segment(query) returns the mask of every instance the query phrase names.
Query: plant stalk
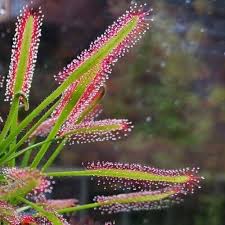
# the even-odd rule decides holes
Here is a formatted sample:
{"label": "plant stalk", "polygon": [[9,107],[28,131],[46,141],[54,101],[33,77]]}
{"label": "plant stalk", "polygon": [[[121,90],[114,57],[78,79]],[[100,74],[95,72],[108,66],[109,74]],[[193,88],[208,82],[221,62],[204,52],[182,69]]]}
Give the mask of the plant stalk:
{"label": "plant stalk", "polygon": [[100,203],[89,203],[89,204],[74,206],[76,207],[71,207],[58,210],[56,211],[59,213],[69,213],[78,211],[82,211],[83,210],[96,208],[101,206]]}

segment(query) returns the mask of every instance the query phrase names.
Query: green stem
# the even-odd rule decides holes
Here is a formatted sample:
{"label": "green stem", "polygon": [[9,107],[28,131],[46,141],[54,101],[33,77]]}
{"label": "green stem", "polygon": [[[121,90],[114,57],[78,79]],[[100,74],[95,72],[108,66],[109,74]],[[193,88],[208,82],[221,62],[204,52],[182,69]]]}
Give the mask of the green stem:
{"label": "green stem", "polygon": [[[62,94],[62,93],[76,78],[73,76],[71,76],[63,83],[42,102],[41,101],[40,105],[33,110],[18,126],[15,130],[16,131],[12,132],[5,140],[4,138],[7,133],[11,123],[11,114],[14,114],[14,109],[12,106],[8,117],[8,118],[6,122],[5,127],[2,132],[0,138],[1,142],[0,145],[0,149],[4,148],[6,144],[7,145],[10,144],[14,139],[14,137],[18,135],[21,131],[29,125],[33,120],[35,118],[58,97]],[[78,70],[76,74],[80,75],[79,74],[83,71],[82,70]]]}
{"label": "green stem", "polygon": [[[15,144],[14,150],[18,149],[30,136],[37,128],[40,124],[46,120],[58,104],[59,103],[59,99],[56,103],[51,106],[49,110],[45,113],[44,114],[33,126],[32,128],[31,126],[31,130],[30,128],[27,133],[20,139],[16,145]],[[10,141],[8,144],[6,141],[2,147],[3,151],[10,143]]]}
{"label": "green stem", "polygon": [[158,174],[139,171],[120,169],[115,169],[111,168],[113,169],[94,169],[78,171],[72,171],[52,172],[48,172],[47,175],[50,176],[56,177],[60,177],[77,176],[75,177],[87,176],[106,177],[117,178],[141,181],[159,182],[178,183],[183,184],[187,182],[188,182],[189,178],[187,175],[180,175],[176,176],[162,175]]}
{"label": "green stem", "polygon": [[52,164],[63,148],[67,141],[65,138],[58,146],[56,149],[44,165],[41,170],[42,170],[42,172],[46,171]]}
{"label": "green stem", "polygon": [[19,152],[14,153],[13,155],[8,155],[10,154],[6,155],[2,160],[1,158],[0,165],[3,164],[4,164],[9,161],[15,158],[16,158],[21,155],[28,151],[29,151],[44,144],[44,143],[49,142],[55,141],[58,139],[55,139],[53,140],[40,142],[36,144],[30,146],[24,149],[19,151]]}
{"label": "green stem", "polygon": [[21,167],[24,168],[28,166],[31,155],[31,151],[26,151],[23,158],[21,163]]}
{"label": "green stem", "polygon": [[45,120],[47,120],[50,115],[51,114],[58,104],[60,100],[57,101],[51,106],[38,121],[34,124],[32,128],[30,129],[29,130],[18,143],[17,142],[16,148],[19,148],[30,136]]}
{"label": "green stem", "polygon": [[[57,89],[48,96],[45,100],[41,102],[39,106],[34,109],[20,124],[15,131],[10,134],[4,141],[3,138],[0,138],[1,142],[0,145],[0,149],[7,143],[11,143],[13,140],[15,136],[16,136],[33,121],[33,119],[37,117],[41,112],[65,91],[69,86],[83,74],[89,70],[92,66],[96,64],[95,62],[99,60],[102,56],[102,55],[106,54],[105,51],[107,52],[107,49],[104,49],[101,54],[97,54],[89,59],[72,73]],[[6,127],[3,134],[6,135],[7,133]],[[10,121],[10,119],[8,119],[8,124]]]}
{"label": "green stem", "polygon": [[[21,165],[22,168],[27,167],[27,165],[28,165],[31,153],[31,151],[26,151],[24,155],[22,160]],[[35,141],[35,139],[31,140],[31,142],[29,143],[29,147],[30,146],[34,145]]]}
{"label": "green stem", "polygon": [[[50,104],[66,90],[74,81],[78,79],[92,68],[98,63],[99,63],[113,51],[132,31],[136,26],[138,22],[138,18],[134,18],[125,26],[121,29],[115,37],[113,37],[108,41],[94,54],[90,57],[83,63],[73,72],[68,77],[55,91],[51,94],[36,108],[23,120],[14,132],[13,132],[4,140],[0,138],[1,143],[0,144],[0,149],[2,149],[2,144],[4,147],[5,143],[11,143],[18,134],[25,128]],[[8,133],[4,131],[4,133],[6,133],[7,134]]]}
{"label": "green stem", "polygon": [[[12,104],[10,108],[9,114],[6,121],[2,131],[1,130],[0,139],[1,141],[4,140],[4,139],[8,132],[10,128],[13,121],[13,119],[17,113],[18,112],[19,96],[17,95],[15,95],[14,100],[13,98]],[[12,138],[12,142],[14,140],[15,136],[13,136]],[[2,147],[1,150],[2,152]]]}
{"label": "green stem", "polygon": [[[17,109],[15,111],[14,117],[12,119],[12,124],[10,129],[10,133],[13,132],[18,125],[18,119],[19,109],[19,105],[17,105]],[[13,142],[10,146],[10,150],[8,151],[12,152],[15,152],[15,148],[14,148],[16,144],[17,140],[17,138],[16,136]],[[12,159],[12,160],[8,162],[8,166],[13,167],[15,166],[15,159]]]}
{"label": "green stem", "polygon": [[[44,156],[48,149],[50,145],[50,143],[45,143],[47,144],[43,145],[35,157],[31,165],[32,168],[37,168],[38,165]],[[65,117],[61,115],[58,119],[55,125],[51,131],[46,139],[47,141],[53,139],[55,137],[61,126],[65,120],[66,119]]]}
{"label": "green stem", "polygon": [[[76,93],[74,93],[71,99],[64,108],[62,112],[56,122],[54,126],[48,136],[46,140],[50,140],[54,138],[57,134],[61,127],[68,117],[71,112],[82,95],[87,85],[86,83],[90,82],[89,81],[87,78],[84,83],[78,88],[76,89]],[[31,165],[32,168],[37,168],[38,165],[48,150],[48,147],[49,149],[51,143],[47,143],[43,145],[38,153],[34,159]]]}
{"label": "green stem", "polygon": [[59,213],[69,213],[77,211],[79,211],[83,210],[96,208],[101,206],[100,203],[89,203],[89,204],[74,206],[76,207],[71,207],[58,210],[56,211]]}
{"label": "green stem", "polygon": [[24,203],[31,207],[37,211],[43,216],[47,218],[51,223],[52,221],[52,224],[57,225],[63,225],[63,222],[61,221],[60,220],[54,213],[44,210],[45,209],[41,206],[38,206],[38,205],[32,202],[31,202],[26,199],[19,196],[17,198],[19,201]]}
{"label": "green stem", "polygon": [[58,171],[54,172],[47,172],[47,176],[58,177],[64,177],[73,176],[77,177],[88,176],[99,176],[101,175],[99,171],[100,170],[83,170],[79,171],[68,171],[56,172]]}

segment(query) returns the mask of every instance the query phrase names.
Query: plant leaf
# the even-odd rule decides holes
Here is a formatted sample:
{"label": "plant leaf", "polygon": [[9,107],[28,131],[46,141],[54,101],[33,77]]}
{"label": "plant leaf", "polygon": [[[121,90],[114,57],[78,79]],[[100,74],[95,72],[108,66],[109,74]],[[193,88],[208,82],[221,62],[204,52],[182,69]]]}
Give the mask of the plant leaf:
{"label": "plant leaf", "polygon": [[7,81],[6,97],[7,101],[12,99],[16,93],[23,92],[28,99],[31,84],[37,56],[41,33],[41,29],[42,21],[43,17],[40,9],[36,12],[32,9],[25,7],[17,22],[16,29],[12,51],[11,61],[9,73]]}
{"label": "plant leaf", "polygon": [[[52,102],[60,95],[72,84],[77,81],[83,76],[89,74],[92,78],[86,78],[90,81],[86,83],[85,88],[77,88],[76,91],[79,97],[72,98],[72,102],[74,107],[76,101],[78,101],[80,96],[79,91],[84,91],[89,83],[93,81],[93,70],[95,70],[95,76],[97,71],[100,76],[102,80],[107,79],[107,74],[111,73],[111,65],[114,65],[118,58],[124,55],[140,38],[146,31],[149,27],[148,20],[144,19],[149,15],[150,11],[146,12],[141,8],[137,8],[135,4],[133,9],[132,8],[124,15],[117,20],[102,36],[92,43],[88,51],[84,51],[79,58],[75,60],[67,67],[57,76],[58,80],[63,83],[51,94],[32,112],[23,120],[20,124],[0,145],[0,147],[5,146],[9,144],[13,141],[13,137],[17,136],[20,132],[23,129],[48,106]],[[49,138],[53,137],[55,135],[56,131],[63,123],[66,116],[65,114],[60,120],[55,130]],[[97,85],[101,85],[102,81]],[[46,144],[45,148],[49,147]],[[80,83],[81,87],[83,85]]]}
{"label": "plant leaf", "polygon": [[106,120],[94,121],[88,121],[78,124],[73,124],[64,128],[59,135],[59,137],[65,137],[71,141],[71,143],[75,142],[79,144],[80,143],[88,143],[98,141],[104,141],[120,139],[122,135],[127,136],[127,133],[131,131],[133,127],[129,121],[125,119],[104,119]]}

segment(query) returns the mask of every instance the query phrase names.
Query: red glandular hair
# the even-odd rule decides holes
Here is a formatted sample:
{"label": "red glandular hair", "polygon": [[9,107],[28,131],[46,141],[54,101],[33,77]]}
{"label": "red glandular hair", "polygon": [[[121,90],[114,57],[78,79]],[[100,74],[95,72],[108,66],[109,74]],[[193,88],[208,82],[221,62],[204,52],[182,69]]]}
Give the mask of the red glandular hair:
{"label": "red glandular hair", "polygon": [[7,80],[6,91],[6,100],[11,100],[16,93],[14,91],[15,84],[18,68],[19,63],[21,56],[21,52],[22,44],[24,37],[24,32],[29,18],[33,17],[32,36],[31,44],[29,48],[29,57],[26,66],[26,71],[24,77],[22,89],[21,91],[28,97],[29,95],[33,75],[37,58],[38,49],[40,41],[41,32],[41,28],[43,17],[40,7],[38,11],[34,11],[33,9],[29,9],[27,5],[21,13],[16,24],[16,31],[13,42],[10,67],[9,68],[9,72]]}
{"label": "red glandular hair", "polygon": [[[163,187],[178,185],[183,186],[187,192],[193,193],[197,188],[201,188],[200,181],[205,178],[198,175],[199,168],[170,169],[160,169],[152,167],[140,165],[140,164],[119,163],[107,162],[89,162],[85,167],[89,170],[99,171],[98,182],[99,185],[106,184],[114,189],[135,190],[154,190]],[[134,174],[137,171],[140,176]],[[113,171],[113,173],[109,173],[108,171]],[[133,174],[133,179],[131,174]]]}
{"label": "red glandular hair", "polygon": [[172,186],[174,187],[170,187],[159,189],[155,191],[144,191],[131,193],[114,195],[110,196],[98,196],[94,199],[100,204],[100,209],[103,213],[105,212],[110,214],[113,213],[124,212],[144,210],[150,210],[166,208],[175,203],[179,203],[184,200],[182,199],[186,194],[187,193],[182,186]]}
{"label": "red glandular hair", "polygon": [[56,123],[57,117],[52,117],[54,118],[50,118],[45,121],[39,126],[37,128],[30,136],[29,138],[32,139],[34,137],[39,137],[37,136],[43,137],[47,136],[50,132],[55,123]]}
{"label": "red glandular hair", "polygon": [[7,202],[3,201],[0,200],[0,221],[3,222],[4,222],[11,225],[20,225],[20,217],[13,206],[9,205]]}
{"label": "red glandular hair", "polygon": [[137,19],[137,23],[135,27],[112,51],[112,52],[103,59],[101,65],[102,70],[106,73],[111,73],[111,66],[132,47],[143,35],[146,31],[150,27],[148,18],[152,9],[148,10],[149,11],[144,10],[144,5],[137,6],[139,5],[135,4],[131,6],[130,11],[128,11],[115,22],[106,30],[104,34],[99,37],[93,42],[90,45],[89,49],[84,51],[74,60],[68,65],[56,77],[55,75],[56,80],[60,83],[66,79],[72,73],[79,68],[82,63],[83,63],[104,46],[108,42],[113,38],[116,37],[120,30],[125,26],[132,20],[135,18]]}
{"label": "red glandular hair", "polygon": [[119,139],[123,136],[127,136],[128,133],[131,132],[132,128],[133,128],[132,123],[125,119],[104,119],[106,120],[94,121],[88,121],[78,124],[67,125],[59,134],[59,136],[65,136],[70,140],[70,144],[75,142],[79,144],[95,142],[107,141],[111,140],[113,141]]}
{"label": "red glandular hair", "polygon": [[80,78],[71,85],[65,92],[59,105],[56,109],[52,116],[54,117],[59,115],[62,111],[65,106],[71,98],[74,92],[76,92],[79,85],[86,81],[87,79],[91,77],[91,80],[84,92],[81,96],[79,100],[70,114],[68,119],[64,125],[65,127],[68,124],[75,123],[77,119],[83,110],[98,96],[99,90],[108,78],[108,76],[111,72],[111,68],[119,58],[123,56],[143,35],[149,27],[149,21],[145,18],[149,16],[151,10],[145,11],[143,6],[133,5],[130,9],[126,14],[120,17],[113,25],[108,28],[104,34],[99,37],[96,41],[92,42],[88,50],[84,50],[79,56],[66,67],[56,76],[56,80],[60,83],[64,81],[67,78],[74,72],[85,62],[92,56],[96,54],[108,43],[114,38],[116,38],[120,31],[127,25],[134,20],[136,21],[135,25],[131,31],[115,45],[115,47],[105,55],[96,60],[96,65],[91,68],[87,71],[82,74]]}
{"label": "red glandular hair", "polygon": [[2,169],[2,173],[4,177],[7,182],[7,184],[3,186],[1,186],[0,191],[1,193],[1,187],[7,195],[7,191],[10,195],[10,192],[14,193],[18,190],[21,189],[21,190],[26,187],[29,187],[29,183],[31,182],[35,182],[36,186],[32,188],[28,194],[27,192],[27,196],[32,199],[36,201],[41,201],[45,200],[45,194],[50,193],[52,190],[52,181],[39,171],[37,170],[26,168],[22,169],[13,167],[14,168],[4,168]]}

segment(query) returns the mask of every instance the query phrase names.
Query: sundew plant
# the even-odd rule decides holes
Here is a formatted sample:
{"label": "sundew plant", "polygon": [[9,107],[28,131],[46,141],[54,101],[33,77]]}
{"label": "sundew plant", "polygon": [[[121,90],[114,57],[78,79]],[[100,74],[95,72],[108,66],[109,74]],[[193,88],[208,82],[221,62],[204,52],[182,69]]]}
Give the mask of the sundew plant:
{"label": "sundew plant", "polygon": [[[70,144],[115,140],[127,135],[131,131],[133,126],[131,122],[125,119],[111,119],[97,120],[98,115],[102,112],[101,100],[104,95],[105,83],[111,73],[112,66],[134,46],[149,29],[152,22],[151,15],[152,10],[143,5],[132,4],[131,8],[107,29],[104,34],[91,43],[89,49],[84,51],[60,72],[54,76],[59,86],[34,109],[29,110],[29,95],[39,47],[43,17],[41,9],[35,9],[25,6],[17,20],[15,35],[13,41],[11,60],[6,85],[5,98],[10,104],[9,113],[0,134],[0,163],[1,167],[0,188],[0,220],[2,224],[27,225],[52,224],[56,225],[69,224],[62,215],[88,209],[98,209],[103,213],[116,213],[125,211],[140,210],[160,209],[182,201],[186,195],[194,193],[196,189],[200,188],[200,180],[203,178],[198,175],[198,168],[173,169],[169,170],[155,168],[133,164],[105,162],[91,162],[86,164],[84,170],[74,171],[52,171],[48,170],[65,145]],[[87,176],[96,177],[112,190],[121,191],[121,194],[113,194],[109,196],[96,196],[92,202],[82,205],[76,204],[74,199],[50,199],[46,197],[52,192],[55,177],[64,177],[66,176]],[[18,119],[22,110],[27,111],[27,116],[22,120]],[[53,144],[57,147],[50,151]]]}

